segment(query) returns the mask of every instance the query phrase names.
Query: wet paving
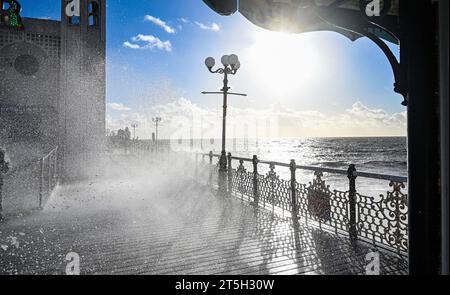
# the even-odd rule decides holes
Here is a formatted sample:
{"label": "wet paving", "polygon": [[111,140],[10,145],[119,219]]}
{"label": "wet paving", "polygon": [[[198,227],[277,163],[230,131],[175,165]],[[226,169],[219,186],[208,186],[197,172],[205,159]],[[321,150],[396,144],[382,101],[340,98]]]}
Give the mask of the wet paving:
{"label": "wet paving", "polygon": [[[366,255],[373,250],[364,245],[352,246],[346,238],[302,225],[294,226],[289,219],[284,219],[260,208],[256,209],[248,203],[232,197],[219,196],[209,188],[198,185],[186,176],[187,172],[177,167],[169,167],[146,169],[130,169],[121,164],[118,170],[111,169],[106,176],[59,187],[51,197],[44,211],[18,217],[10,217],[0,225],[0,274],[65,274],[67,264],[66,255],[72,251],[80,255],[80,270],[82,274],[366,274]],[[381,274],[407,274],[407,265],[403,259],[385,252],[380,252]]]}

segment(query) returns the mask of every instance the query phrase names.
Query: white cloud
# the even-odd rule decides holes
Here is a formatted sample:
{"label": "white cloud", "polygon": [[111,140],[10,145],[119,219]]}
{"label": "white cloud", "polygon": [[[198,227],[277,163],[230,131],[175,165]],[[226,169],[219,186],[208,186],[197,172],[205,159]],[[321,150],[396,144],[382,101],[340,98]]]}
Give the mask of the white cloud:
{"label": "white cloud", "polygon": [[[221,30],[221,28],[219,24],[213,22],[213,23],[208,24],[197,21],[192,21],[186,18],[182,17],[177,19],[180,23],[187,25],[187,24],[194,25],[198,26],[200,29],[205,30],[213,31],[217,32]],[[180,27],[182,27],[181,24]]]}
{"label": "white cloud", "polygon": [[384,110],[380,109],[370,109],[364,105],[359,101],[352,105],[352,109],[348,110],[348,113],[357,116],[361,118],[380,119],[384,118],[389,115]]}
{"label": "white cloud", "polygon": [[110,109],[118,111],[129,111],[132,109],[130,108],[125,106],[124,104],[120,103],[108,103],[107,105]]}
{"label": "white cloud", "polygon": [[186,23],[190,23],[190,21],[186,18],[179,18],[178,20],[183,23],[188,24]]}
{"label": "white cloud", "polygon": [[340,114],[328,115],[318,111],[288,111],[278,114],[280,122],[280,129],[281,137],[301,136],[304,137],[327,137],[380,136],[405,136],[407,128],[406,112],[389,114],[388,112],[382,109],[372,109],[359,101],[353,104],[351,108]]}
{"label": "white cloud", "polygon": [[[259,110],[229,107],[229,116],[228,127],[231,132],[243,133],[242,126],[254,126],[256,121],[263,129],[267,121],[276,122],[276,133],[270,129],[271,136],[280,138],[293,137],[332,137],[373,136],[405,136],[407,123],[406,118],[406,112],[390,114],[380,109],[372,109],[357,101],[350,110],[334,115],[330,115],[314,110],[297,111],[277,105],[271,108]],[[140,126],[138,132],[140,138],[151,138],[154,127],[150,119],[155,116],[162,117],[164,121],[162,132],[166,138],[178,133],[183,129],[187,133],[191,132],[189,126],[194,126],[194,133],[199,137],[202,131],[205,139],[209,134],[213,136],[221,132],[221,123],[222,108],[203,108],[184,98],[180,98],[168,103],[156,105],[145,111],[137,113],[123,113],[117,120],[108,119],[108,128],[114,130],[136,123]],[[264,130],[258,134],[264,138]]]}
{"label": "white cloud", "polygon": [[[123,43],[123,46],[127,48],[134,49],[153,49],[155,48],[169,52],[173,51],[172,50],[172,45],[170,41],[163,41],[156,37],[152,35],[146,35],[140,34],[132,38],[133,43],[127,41]],[[137,43],[139,43],[139,42],[143,43],[142,45]]]}
{"label": "white cloud", "polygon": [[141,49],[141,46],[137,44],[133,44],[128,41],[125,41],[123,44],[124,47],[132,49]]}
{"label": "white cloud", "polygon": [[109,113],[106,117],[106,128],[112,131],[116,131],[120,129],[125,129],[123,128],[128,127],[130,128],[132,124],[137,124],[142,131],[142,127],[147,127],[152,125],[145,124],[143,123],[148,123],[146,117],[138,113],[134,113],[126,112],[127,113],[123,113],[117,118],[113,118]]}
{"label": "white cloud", "polygon": [[156,25],[164,29],[167,33],[172,34],[173,34],[177,31],[175,29],[170,26],[164,21],[159,18],[150,15],[146,15],[144,18],[145,21],[147,21],[151,22]]}
{"label": "white cloud", "polygon": [[196,21],[195,24],[200,28],[204,30],[219,31],[220,31],[221,28],[220,27],[217,23],[212,23],[209,25],[199,22]]}

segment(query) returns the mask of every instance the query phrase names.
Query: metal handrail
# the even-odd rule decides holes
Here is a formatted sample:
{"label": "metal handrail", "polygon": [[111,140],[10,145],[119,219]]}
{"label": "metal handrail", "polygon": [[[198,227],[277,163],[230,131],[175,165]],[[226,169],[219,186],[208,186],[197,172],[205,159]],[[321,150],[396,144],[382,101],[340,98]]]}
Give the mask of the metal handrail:
{"label": "metal handrail", "polygon": [[16,167],[12,169],[11,169],[9,173],[5,174],[5,177],[10,177],[13,175],[29,168],[36,164],[38,164],[42,161],[43,161],[47,160],[50,156],[54,154],[58,151],[59,147],[56,147],[45,156],[36,160],[32,160],[32,161],[22,166]]}
{"label": "metal handrail", "polygon": [[[407,220],[408,208],[407,193],[402,191],[406,186],[408,178],[399,176],[362,172],[357,172],[355,165],[349,165],[348,170],[297,165],[293,159],[290,164],[273,161],[259,160],[256,155],[252,159],[243,157],[233,157],[230,152],[227,157],[228,171],[220,171],[213,163],[213,158],[220,158],[221,155],[211,153],[197,153],[196,158],[200,156],[209,158],[209,165],[213,165],[214,169],[209,169],[209,175],[207,183],[211,185],[217,184],[220,193],[236,194],[236,196],[245,197],[255,205],[264,207],[271,206],[272,211],[280,209],[284,215],[284,210],[291,211],[294,220],[301,218],[307,222],[311,220],[321,228],[337,232],[348,232],[352,243],[358,240],[368,241],[375,245],[395,251],[400,255],[407,255],[408,247],[408,227]],[[390,190],[375,197],[360,194],[357,189],[356,181],[358,177],[389,181]],[[344,175],[348,182],[348,191],[332,190],[323,177],[325,173]],[[308,184],[302,184],[296,180],[296,170],[308,170],[314,172],[314,180]],[[281,179],[275,170],[276,166],[290,169],[290,179]],[[270,164],[270,171],[262,176],[258,171],[259,164]],[[244,162],[251,163],[254,171],[247,171],[243,164]],[[232,168],[232,161],[237,159],[240,163],[238,167]]]}
{"label": "metal handrail", "polygon": [[[389,181],[407,183],[409,178],[405,177],[385,174],[372,173],[356,171],[354,176],[365,178],[369,178],[381,180],[385,180]],[[310,171],[317,172],[322,172],[335,174],[348,175],[348,171],[347,170],[331,168],[323,167],[306,166],[300,165],[296,165],[295,168],[297,169]],[[264,164],[273,165],[281,167],[289,168],[292,166],[289,164],[280,162],[263,160],[258,160],[258,164]],[[231,159],[241,161],[248,162],[252,163],[254,159],[242,157],[236,157],[232,156]],[[201,156],[211,156],[216,158],[220,158],[221,154],[200,153]]]}
{"label": "metal handrail", "polygon": [[54,154],[56,154],[56,153],[59,149],[59,147],[54,148],[52,151],[51,151],[45,156],[41,159],[44,160],[46,160],[47,159]]}
{"label": "metal handrail", "polygon": [[[39,158],[38,160],[34,160],[22,166],[14,168],[7,173],[0,176],[0,178],[9,178],[21,172],[25,171],[31,167],[36,166],[39,171],[39,178],[38,200],[39,204],[38,206],[41,210],[46,198],[50,196],[51,193],[58,184],[58,158],[57,154],[60,147],[57,147],[53,149],[43,157]],[[2,206],[2,202],[3,198],[2,193],[2,187],[3,183],[0,180],[0,219],[1,221]]]}
{"label": "metal handrail", "polygon": [[[45,202],[44,199],[45,197],[49,197],[51,193],[58,183],[58,166],[57,162],[58,158],[57,154],[60,147],[56,147],[55,149],[39,160],[40,166],[40,172],[39,195],[39,208],[42,209]],[[44,164],[47,160],[47,180],[46,178],[47,186],[47,190],[48,191],[44,192]],[[55,157],[53,160],[53,164],[51,163],[51,157]],[[53,171],[51,171],[52,165],[53,165]]]}

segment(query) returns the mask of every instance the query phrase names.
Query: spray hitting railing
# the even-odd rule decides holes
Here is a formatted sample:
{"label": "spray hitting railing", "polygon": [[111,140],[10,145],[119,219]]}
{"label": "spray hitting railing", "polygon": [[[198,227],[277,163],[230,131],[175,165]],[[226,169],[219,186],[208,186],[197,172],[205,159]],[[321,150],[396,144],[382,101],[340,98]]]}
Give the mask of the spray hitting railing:
{"label": "spray hitting railing", "polygon": [[[394,252],[402,256],[408,256],[408,211],[406,186],[408,179],[404,177],[372,173],[358,172],[355,165],[349,165],[348,170],[297,165],[293,159],[290,164],[284,163],[260,160],[255,155],[252,159],[232,156],[228,154],[228,169],[224,176],[219,170],[219,154],[209,153],[173,152],[169,149],[163,152],[159,151],[144,149],[149,157],[155,161],[160,162],[165,160],[193,168],[192,174],[188,175],[201,184],[219,188],[219,192],[224,192],[250,202],[255,206],[259,206],[280,214],[284,217],[288,211],[288,218],[294,217],[295,222],[302,221],[308,225],[317,226],[324,230],[348,236],[353,243],[359,241],[368,242],[379,248],[383,248]],[[361,192],[362,185],[357,187],[357,179],[377,180],[385,183],[387,189],[384,194],[370,196]],[[343,178],[346,182],[345,188],[332,190],[327,182],[331,176],[339,177],[339,182],[341,187]],[[303,183],[296,178],[300,171],[312,173],[312,181],[308,183]],[[285,179],[280,176],[287,174],[291,176]],[[195,155],[194,163],[189,161]]]}
{"label": "spray hitting railing", "polygon": [[[219,186],[225,182],[225,187],[219,189],[242,199],[246,199],[254,204],[283,214],[287,211],[295,220],[318,226],[322,229],[332,231],[338,234],[348,235],[353,243],[359,240],[365,241],[379,247],[394,251],[399,255],[406,256],[408,252],[408,216],[407,195],[404,191],[408,178],[388,175],[358,172],[355,165],[349,165],[348,170],[344,170],[303,166],[297,165],[293,159],[290,164],[259,160],[256,155],[251,159],[228,156],[228,170],[224,176],[220,176],[218,164],[213,161],[221,156],[211,152],[207,154],[197,154],[195,172],[198,179],[208,185]],[[366,178],[386,181],[389,186],[389,191],[376,197],[364,195],[357,190],[356,178]],[[344,176],[348,182],[348,190],[331,190],[324,178],[324,174],[331,174]],[[299,170],[314,172],[313,180],[308,184],[300,183],[295,176]],[[286,169],[290,172],[290,179],[281,179],[275,168]],[[259,172],[264,164],[268,172],[264,175]],[[250,163],[252,172],[246,169]],[[225,181],[219,181],[221,177],[226,177]]]}
{"label": "spray hitting railing", "polygon": [[20,189],[25,189],[26,195],[29,196],[35,196],[36,199],[29,201],[34,204],[26,209],[42,209],[45,203],[59,182],[58,169],[58,146],[42,158],[30,162],[25,165],[17,167],[8,171],[3,171],[6,173],[0,173],[0,191],[3,195],[0,194],[0,216],[2,209],[3,201],[7,192],[4,189],[5,182],[11,182],[13,187],[20,186],[24,186]]}
{"label": "spray hitting railing", "polygon": [[40,170],[40,175],[39,179],[40,183],[39,188],[39,208],[42,209],[44,205],[58,183],[58,147],[57,147],[44,157],[39,160]]}

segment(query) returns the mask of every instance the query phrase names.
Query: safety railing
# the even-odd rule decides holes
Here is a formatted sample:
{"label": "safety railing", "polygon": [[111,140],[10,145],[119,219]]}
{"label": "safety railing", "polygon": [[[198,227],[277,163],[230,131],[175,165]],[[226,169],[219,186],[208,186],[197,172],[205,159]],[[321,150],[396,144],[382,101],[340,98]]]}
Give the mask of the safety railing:
{"label": "safety railing", "polygon": [[[10,181],[15,187],[12,188],[13,192],[18,186],[23,184],[26,187],[18,188],[26,191],[27,196],[32,196],[37,199],[29,202],[33,203],[33,208],[42,209],[51,194],[57,185],[59,180],[58,165],[58,146],[42,158],[30,162],[25,165],[19,166],[8,171],[5,170],[5,173],[0,173],[0,216],[3,210],[3,204],[5,191],[2,188],[6,181]],[[22,179],[21,182],[17,182],[17,179]]]}
{"label": "safety railing", "polygon": [[56,148],[44,157],[39,160],[40,171],[39,184],[39,208],[42,209],[44,205],[58,183],[58,148]]}
{"label": "safety railing", "polygon": [[[253,204],[283,214],[289,211],[290,217],[335,233],[348,235],[352,242],[363,241],[368,242],[378,247],[384,248],[404,256],[408,254],[408,211],[406,186],[408,178],[396,176],[372,173],[358,172],[355,165],[349,165],[348,170],[305,166],[297,165],[293,159],[290,164],[260,160],[255,155],[252,159],[248,158],[233,157],[230,153],[227,158],[228,166],[227,172],[220,174],[217,158],[221,155],[210,153],[208,154],[197,154],[196,159],[196,174],[200,181],[217,187],[226,183],[225,187],[219,189],[239,198],[247,200]],[[357,190],[357,180],[362,178],[373,179],[386,182],[386,193],[375,196],[369,196]],[[332,190],[325,178],[330,175],[345,177],[347,184],[346,189]],[[302,183],[296,179],[299,171],[313,173],[310,183]],[[283,179],[277,169],[287,169],[286,174],[291,176],[287,179]],[[264,169],[267,173],[260,173]],[[221,177],[227,178],[220,181]]]}

